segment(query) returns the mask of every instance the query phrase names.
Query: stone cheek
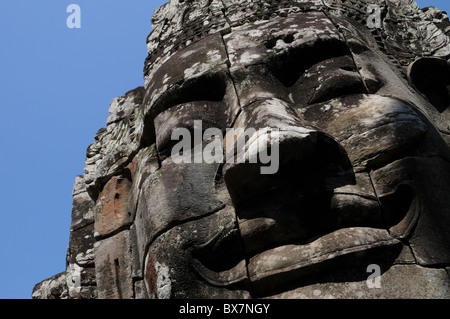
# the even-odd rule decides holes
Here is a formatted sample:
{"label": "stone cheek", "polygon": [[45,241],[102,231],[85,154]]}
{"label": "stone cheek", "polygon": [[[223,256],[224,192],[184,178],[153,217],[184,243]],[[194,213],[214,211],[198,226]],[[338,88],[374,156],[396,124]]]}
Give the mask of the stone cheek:
{"label": "stone cheek", "polygon": [[151,244],[146,255],[144,277],[150,298],[158,299],[173,298],[177,299],[182,298],[249,298],[249,285],[242,245],[238,236],[237,226],[235,222],[236,218],[233,207],[227,207],[221,211],[193,221],[186,222],[174,227],[157,237]]}
{"label": "stone cheek", "polygon": [[158,279],[158,275],[156,271],[156,267],[154,258],[152,256],[148,256],[145,262],[146,267],[145,270],[145,280],[147,291],[150,296],[156,297],[158,292],[157,290],[158,286],[157,283]]}
{"label": "stone cheek", "polygon": [[159,264],[150,254],[146,261],[145,280],[148,293],[151,299],[170,299],[172,291],[171,290],[171,279],[169,274],[170,270],[165,264]]}
{"label": "stone cheek", "polygon": [[225,205],[218,199],[215,191],[214,182],[217,171],[220,164],[175,164],[168,158],[162,164],[161,169],[150,175],[142,183],[139,200],[136,213],[136,219],[135,223],[140,252],[142,256],[147,244],[153,241],[157,235],[171,227],[171,225],[178,224],[187,220],[201,217],[222,209]]}
{"label": "stone cheek", "polygon": [[[428,267],[441,265],[450,263],[450,242],[448,225],[450,225],[450,211],[448,205],[441,199],[446,197],[449,190],[442,188],[441,180],[450,180],[450,167],[447,161],[437,158],[428,158],[412,157],[397,161],[383,168],[373,171],[371,175],[375,189],[380,198],[382,204],[386,202],[385,209],[395,214],[397,205],[402,201],[408,202],[408,196],[404,191],[402,196],[397,196],[397,202],[389,200],[389,196],[393,196],[393,190],[402,195],[402,191],[398,191],[401,185],[407,185],[413,193],[415,201],[411,203],[410,211],[406,217],[404,229],[411,232],[409,241],[415,257],[420,265]],[[420,216],[408,216],[416,213],[412,210],[417,208],[420,212]],[[404,235],[400,230],[396,229],[397,233]],[[410,223],[416,227],[411,229]]]}

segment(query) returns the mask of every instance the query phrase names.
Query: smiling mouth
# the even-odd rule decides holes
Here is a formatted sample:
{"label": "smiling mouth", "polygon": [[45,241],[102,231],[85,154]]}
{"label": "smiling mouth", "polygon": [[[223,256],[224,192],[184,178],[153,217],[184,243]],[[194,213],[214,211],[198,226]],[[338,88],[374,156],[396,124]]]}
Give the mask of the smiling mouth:
{"label": "smiling mouth", "polygon": [[[258,183],[238,170],[237,179],[228,178],[240,182],[234,185],[235,210],[238,217],[239,234],[243,243],[248,277],[255,297],[264,297],[289,285],[302,285],[312,277],[339,269],[379,263],[390,263],[387,259],[397,255],[402,247],[401,239],[407,236],[416,222],[419,209],[414,190],[408,184],[399,184],[388,194],[377,197],[368,173],[358,173],[358,178],[343,158],[337,159],[338,149],[334,153],[335,162],[326,169],[319,170],[317,166],[322,167],[323,163],[318,162],[313,158],[307,159],[303,158],[303,162],[281,163],[279,171],[275,176],[270,176],[267,181],[259,177]],[[251,191],[251,185],[256,185],[258,191],[265,190],[257,194]],[[362,175],[366,176],[364,183],[360,181]]]}
{"label": "smiling mouth", "polygon": [[[361,176],[356,177],[351,169],[336,171],[333,175],[329,171],[318,177],[318,173],[303,176],[301,181],[295,178],[287,178],[282,174],[292,172],[291,166],[282,166],[279,172],[284,183],[278,183],[266,192],[243,199],[235,207],[237,218],[237,230],[212,242],[213,251],[208,258],[223,261],[215,263],[221,267],[215,269],[202,265],[202,258],[197,258],[197,273],[212,284],[232,288],[238,287],[251,290],[254,297],[267,297],[279,291],[284,291],[290,287],[300,287],[324,274],[342,269],[392,262],[403,246],[401,239],[407,237],[417,221],[420,209],[418,200],[412,187],[401,183],[394,187],[392,191],[376,198],[375,191],[366,190],[371,181],[360,182]],[[236,254],[237,236],[243,247],[243,254]],[[240,259],[244,254],[245,260]],[[359,191],[362,186],[365,190]]]}
{"label": "smiling mouth", "polygon": [[[215,260],[213,268],[211,263],[203,263],[202,254],[198,254],[193,266],[201,277],[211,284],[235,289],[250,289],[254,298],[267,297],[279,291],[284,291],[290,287],[300,287],[328,272],[343,269],[391,262],[399,254],[402,247],[401,238],[408,236],[418,217],[419,206],[413,189],[406,185],[398,185],[393,192],[378,199],[370,196],[337,190],[312,193],[288,186],[271,192],[271,196],[263,195],[247,200],[236,208],[238,219],[238,230],[220,235],[205,246],[202,251],[209,251],[208,260]],[[244,261],[236,251],[236,245],[239,240],[243,243]]]}
{"label": "smiling mouth", "polygon": [[304,279],[344,267],[353,267],[378,263],[382,256],[387,256],[391,253],[398,253],[401,244],[399,240],[391,237],[386,230],[364,227],[351,227],[338,230],[322,236],[315,240],[304,244],[293,244],[283,245],[260,253],[249,259],[248,268],[249,277],[255,293],[260,296],[264,296],[284,286],[290,286],[294,283],[301,284]]}
{"label": "smiling mouth", "polygon": [[[413,191],[407,186],[401,185],[390,195],[381,199],[381,206],[377,199],[349,193],[324,193],[304,198],[293,199],[293,193],[278,197],[278,206],[262,200],[258,206],[252,200],[238,210],[239,226],[245,249],[249,257],[247,266],[249,278],[255,294],[259,296],[266,296],[272,291],[295,282],[299,284],[310,277],[341,267],[353,267],[375,263],[398,254],[402,245],[399,237],[405,236],[417,219],[417,207]],[[281,207],[279,201],[290,197],[291,201]]]}

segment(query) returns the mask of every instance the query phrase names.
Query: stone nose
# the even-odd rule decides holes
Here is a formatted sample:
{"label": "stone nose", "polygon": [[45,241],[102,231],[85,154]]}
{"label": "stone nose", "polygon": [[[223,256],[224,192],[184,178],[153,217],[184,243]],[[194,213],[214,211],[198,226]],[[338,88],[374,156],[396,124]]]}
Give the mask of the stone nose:
{"label": "stone nose", "polygon": [[285,190],[289,193],[294,189],[306,194],[328,191],[348,183],[344,176],[350,176],[352,166],[343,147],[332,137],[322,131],[307,125],[296,115],[280,105],[271,108],[261,103],[257,109],[250,109],[237,120],[234,130],[228,131],[225,139],[227,156],[227,161],[223,167],[222,173],[233,203],[236,207],[247,199],[268,195],[272,192],[278,192]]}

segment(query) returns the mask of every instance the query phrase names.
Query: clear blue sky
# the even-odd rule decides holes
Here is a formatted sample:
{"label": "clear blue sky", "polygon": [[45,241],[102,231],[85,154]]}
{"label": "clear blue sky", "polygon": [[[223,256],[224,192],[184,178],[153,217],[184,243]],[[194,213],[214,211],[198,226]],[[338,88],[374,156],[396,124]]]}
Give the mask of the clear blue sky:
{"label": "clear blue sky", "polygon": [[[68,244],[72,201],[72,190],[75,176],[83,173],[86,150],[98,129],[105,127],[110,100],[143,84],[142,70],[146,54],[146,38],[151,30],[150,19],[155,8],[163,4],[167,0],[40,0],[1,0],[0,5],[0,83],[2,121],[0,127],[1,165],[0,204],[0,299],[30,299],[33,286],[42,280],[65,270],[65,257]],[[73,2],[81,7],[81,29],[69,29],[66,25],[67,14],[66,9]],[[450,12],[450,3],[446,0],[418,0],[421,7],[433,5]]]}

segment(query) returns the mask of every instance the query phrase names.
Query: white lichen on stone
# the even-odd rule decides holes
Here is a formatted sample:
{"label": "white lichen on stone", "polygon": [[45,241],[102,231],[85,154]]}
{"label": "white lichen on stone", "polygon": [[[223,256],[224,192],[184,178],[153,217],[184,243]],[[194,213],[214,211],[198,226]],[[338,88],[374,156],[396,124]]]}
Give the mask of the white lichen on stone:
{"label": "white lichen on stone", "polygon": [[163,264],[157,262],[156,261],[155,266],[155,270],[157,274],[157,295],[158,299],[169,299],[171,296],[171,289],[172,291],[171,282],[169,269],[170,268],[163,263]]}

